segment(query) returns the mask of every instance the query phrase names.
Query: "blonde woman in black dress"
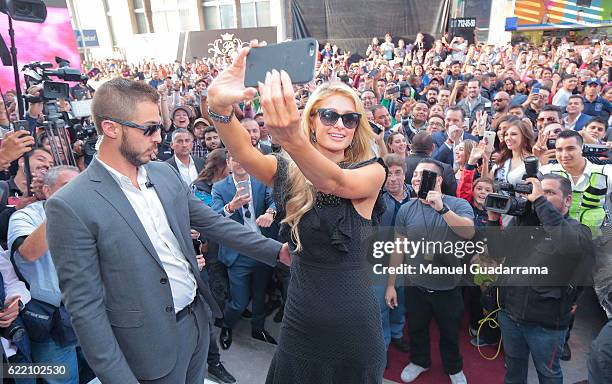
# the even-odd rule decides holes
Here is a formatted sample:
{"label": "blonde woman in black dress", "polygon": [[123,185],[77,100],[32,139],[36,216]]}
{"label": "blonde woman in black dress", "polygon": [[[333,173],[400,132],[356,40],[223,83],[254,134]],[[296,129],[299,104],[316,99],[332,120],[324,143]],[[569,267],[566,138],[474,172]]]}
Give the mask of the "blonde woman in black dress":
{"label": "blonde woman in black dress", "polygon": [[[361,236],[372,227],[381,213],[379,193],[385,181],[386,171],[380,160],[375,158],[370,146],[375,137],[366,119],[363,105],[354,90],[341,83],[322,84],[310,97],[301,118],[296,105],[291,80],[287,74],[274,71],[259,88],[260,98],[266,124],[275,140],[290,156],[264,155],[251,145],[249,135],[233,115],[228,123],[215,124],[224,143],[231,153],[253,177],[273,187],[278,217],[281,221],[280,241],[288,241],[292,255],[291,276],[278,347],[267,376],[267,383],[284,384],[381,383],[385,365],[385,352],[379,308],[368,274],[361,246]],[[249,48],[244,48],[229,68],[217,77],[208,90],[210,111],[221,116],[231,116],[233,104],[256,96],[255,88],[244,88],[245,63]]]}

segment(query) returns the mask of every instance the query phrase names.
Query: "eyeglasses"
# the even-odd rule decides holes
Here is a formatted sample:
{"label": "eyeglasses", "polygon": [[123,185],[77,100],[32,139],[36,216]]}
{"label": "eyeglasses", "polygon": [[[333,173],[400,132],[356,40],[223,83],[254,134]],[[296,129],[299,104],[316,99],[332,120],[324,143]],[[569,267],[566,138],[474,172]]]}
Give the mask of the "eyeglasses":
{"label": "eyeglasses", "polygon": [[116,119],[105,116],[97,116],[99,119],[111,121],[124,126],[141,130],[145,136],[150,136],[162,128],[162,124],[160,123],[147,125],[143,125],[137,124],[133,122],[129,122]]}
{"label": "eyeglasses", "polygon": [[436,121],[431,121],[427,124],[430,126],[444,127],[444,123],[434,122]]}
{"label": "eyeglasses", "polygon": [[327,126],[334,126],[341,117],[342,123],[346,129],[355,129],[359,124],[361,114],[354,112],[341,115],[331,109],[325,109],[317,109],[317,112],[322,123]]}
{"label": "eyeglasses", "polygon": [[246,218],[250,218],[251,217],[251,213],[249,209],[249,205],[248,204],[244,204],[243,207],[244,215]]}

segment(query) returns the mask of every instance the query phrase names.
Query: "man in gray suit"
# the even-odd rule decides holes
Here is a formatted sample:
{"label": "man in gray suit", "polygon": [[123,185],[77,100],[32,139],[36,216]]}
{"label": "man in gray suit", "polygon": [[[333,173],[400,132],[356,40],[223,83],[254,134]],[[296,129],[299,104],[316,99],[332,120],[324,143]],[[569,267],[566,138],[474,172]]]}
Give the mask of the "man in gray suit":
{"label": "man in gray suit", "polygon": [[157,92],[148,85],[130,80],[118,78],[108,81],[99,88],[93,100],[92,113],[98,133],[104,136],[97,157],[85,171],[46,202],[48,243],[58,274],[63,301],[71,316],[72,323],[88,363],[103,383],[203,383],[205,372],[210,320],[221,315],[207,285],[201,280],[190,234],[191,227],[213,240],[272,266],[280,259],[285,263],[290,263],[287,247],[248,230],[243,226],[214,212],[195,197],[176,171],[166,164],[154,161],[160,140],[160,117]]}

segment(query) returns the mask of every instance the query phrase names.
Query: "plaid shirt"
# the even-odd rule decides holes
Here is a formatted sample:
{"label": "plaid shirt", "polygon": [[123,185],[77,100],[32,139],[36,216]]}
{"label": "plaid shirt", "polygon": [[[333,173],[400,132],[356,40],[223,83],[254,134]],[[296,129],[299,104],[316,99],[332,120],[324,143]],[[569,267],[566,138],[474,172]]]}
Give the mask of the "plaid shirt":
{"label": "plaid shirt", "polygon": [[192,149],[192,153],[191,153],[193,157],[206,158],[208,151],[206,147],[199,142],[199,140],[194,140]]}

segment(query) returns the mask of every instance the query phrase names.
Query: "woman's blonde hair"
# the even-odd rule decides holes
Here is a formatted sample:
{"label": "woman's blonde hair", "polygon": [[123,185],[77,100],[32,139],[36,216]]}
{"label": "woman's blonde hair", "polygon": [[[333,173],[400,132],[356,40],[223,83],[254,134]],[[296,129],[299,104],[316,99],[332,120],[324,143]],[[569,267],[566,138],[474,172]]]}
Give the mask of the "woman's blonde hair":
{"label": "woman's blonde hair", "polygon": [[[368,160],[373,157],[372,146],[375,136],[367,120],[365,110],[361,101],[357,94],[353,89],[341,82],[329,82],[320,85],[310,96],[303,111],[300,126],[312,144],[316,144],[314,132],[315,120],[317,116],[317,110],[325,99],[333,95],[340,95],[351,99],[355,105],[355,112],[360,113],[361,117],[358,125],[355,130],[352,143],[345,150],[343,163],[355,163]],[[281,221],[290,226],[292,239],[296,245],[299,252],[302,248],[298,230],[298,225],[304,214],[313,207],[317,192],[311,182],[306,179],[294,162],[290,160],[288,169],[289,187],[286,193],[289,197],[286,204],[285,218]]]}

